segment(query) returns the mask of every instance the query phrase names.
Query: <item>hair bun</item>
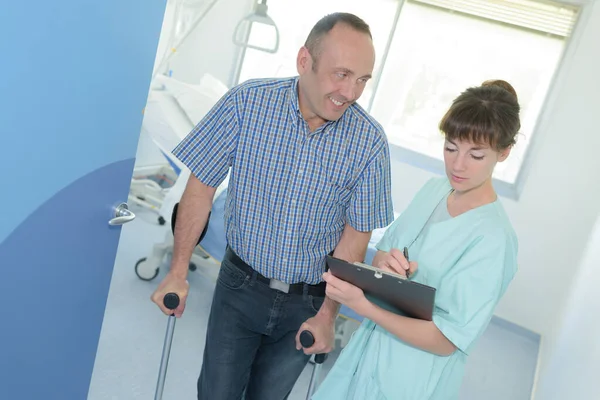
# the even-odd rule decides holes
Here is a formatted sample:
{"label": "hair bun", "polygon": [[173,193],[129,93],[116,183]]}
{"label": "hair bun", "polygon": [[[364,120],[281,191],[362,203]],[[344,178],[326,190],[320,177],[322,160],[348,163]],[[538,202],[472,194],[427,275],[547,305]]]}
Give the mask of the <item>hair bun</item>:
{"label": "hair bun", "polygon": [[497,86],[502,88],[506,90],[517,98],[517,94],[514,88],[507,82],[503,80],[488,80],[484,82],[483,81],[482,86]]}

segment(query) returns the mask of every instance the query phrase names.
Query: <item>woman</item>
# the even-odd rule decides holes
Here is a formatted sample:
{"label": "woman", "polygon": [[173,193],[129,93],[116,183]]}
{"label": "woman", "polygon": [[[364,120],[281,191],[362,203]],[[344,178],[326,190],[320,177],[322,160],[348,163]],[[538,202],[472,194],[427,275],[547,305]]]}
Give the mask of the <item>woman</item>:
{"label": "woman", "polygon": [[[485,81],[481,86],[467,89],[455,100],[438,126],[445,136],[444,158],[446,177],[432,179],[425,184],[407,208],[388,229],[377,246],[378,250],[372,264],[377,267],[403,274],[409,269],[410,279],[437,288],[433,321],[424,321],[393,314],[370,302],[359,288],[325,273],[329,297],[353,309],[365,319],[312,399],[317,400],[351,399],[446,400],[457,399],[467,357],[473,345],[488,325],[496,305],[505,292],[517,270],[517,237],[492,185],[492,173],[497,163],[507,159],[520,127],[520,108],[515,91],[506,81]],[[402,253],[403,247],[408,247],[411,263],[407,262]]]}

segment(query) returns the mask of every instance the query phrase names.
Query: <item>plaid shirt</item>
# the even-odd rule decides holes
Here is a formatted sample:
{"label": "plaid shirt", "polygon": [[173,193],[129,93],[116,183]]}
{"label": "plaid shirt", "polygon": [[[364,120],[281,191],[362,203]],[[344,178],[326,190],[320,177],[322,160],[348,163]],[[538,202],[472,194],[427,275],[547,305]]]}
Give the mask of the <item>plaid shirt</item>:
{"label": "plaid shirt", "polygon": [[239,256],[261,274],[290,284],[301,282],[312,284],[321,282],[325,266],[325,256],[336,247],[346,223],[360,231],[369,231],[389,225],[393,221],[388,143],[383,128],[357,104],[352,104],[338,121],[329,121],[311,133],[299,110],[297,90],[298,77],[283,79],[251,80],[235,87],[222,97],[173,152],[202,183],[216,187],[225,179],[231,167],[225,211],[226,236],[228,244]]}

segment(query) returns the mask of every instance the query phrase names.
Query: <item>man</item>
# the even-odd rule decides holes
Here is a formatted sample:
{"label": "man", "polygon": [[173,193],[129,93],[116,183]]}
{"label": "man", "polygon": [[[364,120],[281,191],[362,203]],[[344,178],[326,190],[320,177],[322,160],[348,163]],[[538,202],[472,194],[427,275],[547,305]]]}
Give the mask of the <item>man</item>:
{"label": "man", "polygon": [[[325,284],[322,278],[327,253],[349,261],[363,261],[372,229],[387,226],[393,219],[390,190],[390,174],[388,146],[382,127],[356,103],[373,71],[375,54],[370,31],[366,22],[351,14],[337,13],[325,17],[315,25],[297,56],[298,78],[250,80],[230,90],[173,152],[192,172],[179,206],[171,269],[151,298],[168,315],[161,301],[167,292],[177,292],[182,300],[174,315],[182,316],[188,291],[187,274],[189,259],[206,222],[216,188],[231,170],[225,216],[228,247],[222,263],[210,313],[202,369],[198,382],[198,399],[238,400],[244,392],[248,400],[281,400],[287,398],[312,353],[331,352],[334,342],[334,322],[340,305],[325,296]],[[316,343],[309,349],[301,349],[299,333],[306,329],[313,333]]]}

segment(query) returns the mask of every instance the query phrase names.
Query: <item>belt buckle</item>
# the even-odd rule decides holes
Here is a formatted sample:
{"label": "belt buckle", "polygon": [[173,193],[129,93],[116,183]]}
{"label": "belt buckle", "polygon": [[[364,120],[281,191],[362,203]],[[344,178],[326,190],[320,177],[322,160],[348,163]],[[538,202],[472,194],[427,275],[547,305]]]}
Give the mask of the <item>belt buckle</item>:
{"label": "belt buckle", "polygon": [[270,279],[269,283],[269,287],[273,289],[278,290],[285,293],[289,293],[289,291],[290,285],[286,283],[276,279]]}

